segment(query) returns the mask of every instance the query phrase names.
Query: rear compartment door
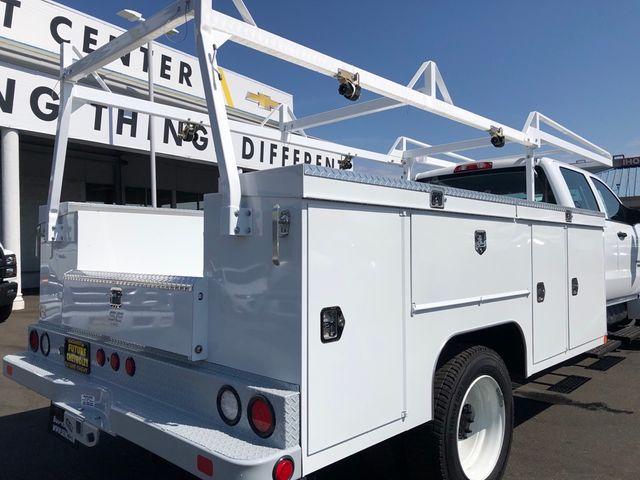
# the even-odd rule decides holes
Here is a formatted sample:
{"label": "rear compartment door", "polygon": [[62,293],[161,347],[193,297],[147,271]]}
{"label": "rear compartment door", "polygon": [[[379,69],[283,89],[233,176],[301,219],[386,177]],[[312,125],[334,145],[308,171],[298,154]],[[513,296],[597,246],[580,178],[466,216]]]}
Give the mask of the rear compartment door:
{"label": "rear compartment door", "polygon": [[[378,209],[317,204],[308,208],[308,379],[307,383],[308,421],[308,453],[313,454],[402,418],[404,382],[403,367],[403,235],[401,212]],[[339,307],[344,316],[345,323],[339,340],[322,343],[321,312],[327,307]]]}
{"label": "rear compartment door", "polygon": [[603,247],[603,230],[576,226],[571,226],[568,231],[568,270],[569,328],[569,347],[573,349],[604,335],[606,331],[604,318],[606,301],[602,280],[605,272],[604,262],[599,252]]}

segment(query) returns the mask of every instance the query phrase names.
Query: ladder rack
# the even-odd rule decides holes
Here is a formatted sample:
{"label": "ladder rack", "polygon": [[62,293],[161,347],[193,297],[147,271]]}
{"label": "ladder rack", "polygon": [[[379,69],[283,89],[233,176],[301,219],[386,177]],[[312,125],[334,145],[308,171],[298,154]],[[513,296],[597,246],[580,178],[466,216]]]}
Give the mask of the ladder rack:
{"label": "ladder rack", "polygon": [[[259,28],[241,0],[233,1],[243,21],[211,9],[211,0],[178,0],[95,51],[74,62],[68,43],[61,46],[61,98],[48,203],[47,241],[56,241],[56,228],[71,113],[75,105],[90,102],[108,106],[126,105],[126,109],[160,117],[210,125],[220,174],[220,191],[223,196],[222,233],[229,235],[247,235],[250,230],[251,211],[242,206],[242,195],[221,82],[218,76],[217,53],[226,41],[231,41],[337,80],[345,97],[356,100],[362,89],[378,94],[380,98],[313,115],[284,122],[282,114],[279,124],[284,142],[291,135],[316,126],[329,124],[404,106],[409,106],[482,131],[483,135],[474,139],[434,146],[401,136],[387,156],[390,162],[399,153],[408,173],[416,162],[444,165],[435,155],[444,155],[457,161],[471,161],[455,152],[488,147],[493,148],[512,143],[521,145],[527,160],[527,197],[533,199],[533,164],[537,151],[547,145],[600,166],[612,166],[611,154],[538,112],[531,112],[522,131],[454,105],[435,62],[425,62],[407,85],[402,85]],[[192,19],[195,23],[196,42],[208,109],[208,118],[194,114],[187,118],[177,109],[104,91],[78,86],[76,82],[141,46]],[[564,136],[560,137],[542,130],[542,125]],[[415,88],[422,77],[425,86]],[[407,149],[409,143],[418,148]]]}

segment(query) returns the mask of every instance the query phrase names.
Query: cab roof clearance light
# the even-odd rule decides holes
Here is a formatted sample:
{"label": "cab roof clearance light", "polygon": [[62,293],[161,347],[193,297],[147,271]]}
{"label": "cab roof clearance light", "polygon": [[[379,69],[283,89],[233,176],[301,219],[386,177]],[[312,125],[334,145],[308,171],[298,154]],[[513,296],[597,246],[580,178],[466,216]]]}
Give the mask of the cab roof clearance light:
{"label": "cab roof clearance light", "polygon": [[454,168],[454,173],[460,173],[470,171],[490,169],[494,166],[492,162],[479,162],[475,163],[462,164]]}

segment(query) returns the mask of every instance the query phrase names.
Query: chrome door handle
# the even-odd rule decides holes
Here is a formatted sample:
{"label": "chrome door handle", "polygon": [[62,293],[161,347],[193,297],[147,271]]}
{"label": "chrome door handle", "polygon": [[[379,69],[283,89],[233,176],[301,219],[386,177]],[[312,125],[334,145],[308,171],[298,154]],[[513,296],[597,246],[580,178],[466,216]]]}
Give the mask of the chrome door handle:
{"label": "chrome door handle", "polygon": [[622,240],[623,240],[627,237],[627,233],[621,231],[617,233],[618,238]]}

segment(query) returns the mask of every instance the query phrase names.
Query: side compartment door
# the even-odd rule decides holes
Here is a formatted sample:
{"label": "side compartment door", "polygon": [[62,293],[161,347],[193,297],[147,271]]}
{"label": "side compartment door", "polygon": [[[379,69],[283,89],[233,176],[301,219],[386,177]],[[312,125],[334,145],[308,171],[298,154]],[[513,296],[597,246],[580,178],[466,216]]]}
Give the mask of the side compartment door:
{"label": "side compartment door", "polygon": [[533,350],[534,364],[543,361],[565,352],[568,346],[567,289],[567,265],[566,232],[564,225],[545,225],[533,224],[532,229],[532,252],[533,266],[532,285],[533,319]]}
{"label": "side compartment door", "polygon": [[[364,206],[341,206],[319,203],[308,207],[308,333],[307,337],[308,361],[307,401],[308,409],[308,453],[313,454],[393,422],[402,419],[404,392],[403,332],[404,250],[403,218],[398,211]],[[338,306],[345,318],[340,338],[329,342],[324,336],[322,312]]]}
{"label": "side compartment door", "polygon": [[604,272],[605,268],[602,256],[597,254],[603,247],[602,230],[588,227],[570,226],[568,230],[568,256],[569,341],[571,350],[606,334],[606,311],[605,289],[603,283]]}

